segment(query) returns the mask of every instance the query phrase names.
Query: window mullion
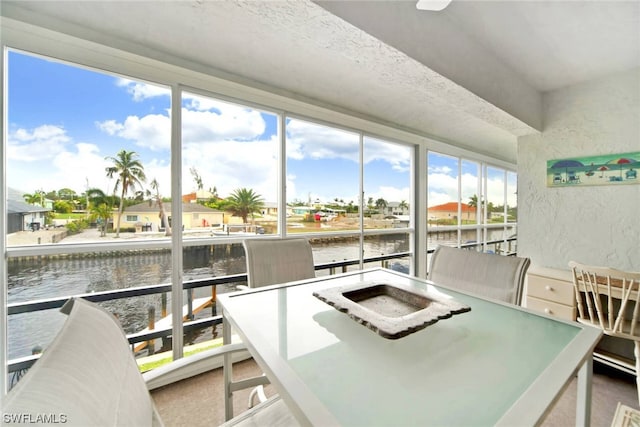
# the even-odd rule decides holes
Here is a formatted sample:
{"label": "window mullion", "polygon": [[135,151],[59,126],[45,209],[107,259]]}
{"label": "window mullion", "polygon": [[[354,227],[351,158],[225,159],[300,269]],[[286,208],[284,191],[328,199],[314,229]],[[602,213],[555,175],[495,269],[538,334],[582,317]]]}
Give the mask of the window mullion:
{"label": "window mullion", "polygon": [[183,295],[182,289],[183,275],[182,224],[182,148],[181,137],[182,121],[181,117],[182,95],[182,87],[175,83],[172,87],[171,106],[171,197],[173,202],[171,206],[172,222],[172,263],[172,274],[171,278],[172,284],[171,301],[172,315],[172,345],[173,359],[176,360],[183,357],[183,321],[182,317]]}

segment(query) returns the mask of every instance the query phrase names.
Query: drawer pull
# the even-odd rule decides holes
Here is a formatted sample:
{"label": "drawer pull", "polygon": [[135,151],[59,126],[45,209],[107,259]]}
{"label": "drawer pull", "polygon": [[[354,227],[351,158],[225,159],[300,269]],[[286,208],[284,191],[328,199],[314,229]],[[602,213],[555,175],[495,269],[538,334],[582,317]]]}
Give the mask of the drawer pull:
{"label": "drawer pull", "polygon": [[545,288],[545,290],[550,291],[554,291],[554,288],[552,286],[548,285],[546,285]]}
{"label": "drawer pull", "polygon": [[545,308],[544,311],[545,313],[550,315],[554,313],[553,312],[551,309],[547,308]]}

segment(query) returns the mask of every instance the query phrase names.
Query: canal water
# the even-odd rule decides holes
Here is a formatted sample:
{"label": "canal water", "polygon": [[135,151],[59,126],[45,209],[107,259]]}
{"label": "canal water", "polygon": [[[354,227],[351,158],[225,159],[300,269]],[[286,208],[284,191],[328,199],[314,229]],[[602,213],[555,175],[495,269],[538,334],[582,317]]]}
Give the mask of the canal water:
{"label": "canal water", "polygon": [[[141,286],[169,283],[171,279],[171,256],[169,251],[159,251],[87,258],[56,258],[10,262],[8,269],[8,299],[11,303]],[[37,312],[11,315],[8,320],[8,351],[9,359],[30,355],[35,347],[45,348],[65,321],[65,316],[57,310],[45,310]],[[184,254],[184,280],[202,279],[246,272],[244,252],[241,245],[228,245],[193,247],[186,248]],[[148,310],[151,305],[155,308],[156,320],[161,317],[161,295],[157,294],[100,303],[118,317],[126,333],[132,333],[144,329],[148,324]],[[332,241],[313,242],[314,262],[320,263],[358,258],[358,241]],[[409,251],[409,244],[407,234],[380,235],[365,240],[365,257]],[[430,247],[440,244],[454,244],[455,233],[430,240]],[[409,259],[390,260],[390,268],[408,272]],[[194,297],[211,296],[211,287],[195,289]],[[217,287],[218,294],[235,290],[235,284]],[[198,317],[211,316],[211,309],[205,309]],[[169,296],[167,306],[171,307]]]}

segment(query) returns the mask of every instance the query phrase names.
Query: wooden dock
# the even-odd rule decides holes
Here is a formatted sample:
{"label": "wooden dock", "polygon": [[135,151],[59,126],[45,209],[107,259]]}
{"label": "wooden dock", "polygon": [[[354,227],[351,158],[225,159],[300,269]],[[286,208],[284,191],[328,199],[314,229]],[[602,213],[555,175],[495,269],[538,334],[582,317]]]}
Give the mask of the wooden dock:
{"label": "wooden dock", "polygon": [[[192,305],[192,309],[191,313],[194,315],[198,313],[204,309],[213,305],[214,301],[214,297],[193,298]],[[157,328],[171,327],[172,323],[172,315],[169,314],[155,322],[154,328],[146,328],[139,332],[148,332]],[[184,304],[182,311],[182,317],[183,321],[189,320],[189,309],[188,304]],[[134,348],[134,352],[137,352],[147,347],[149,341],[145,341],[137,344]]]}

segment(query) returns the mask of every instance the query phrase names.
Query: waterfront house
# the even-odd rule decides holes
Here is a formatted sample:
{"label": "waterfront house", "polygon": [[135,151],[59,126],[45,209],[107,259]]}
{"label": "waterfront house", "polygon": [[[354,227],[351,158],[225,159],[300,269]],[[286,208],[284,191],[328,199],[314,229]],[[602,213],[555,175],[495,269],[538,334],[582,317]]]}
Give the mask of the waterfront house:
{"label": "waterfront house", "polygon": [[205,202],[209,201],[215,197],[213,193],[202,189],[183,195],[182,198],[183,203],[190,203]]}
{"label": "waterfront house", "polygon": [[34,227],[40,228],[45,226],[47,213],[52,211],[51,201],[43,206],[27,204],[24,200],[24,193],[14,188],[8,188],[7,195],[7,234],[13,233],[19,231],[23,231],[30,230]]}
{"label": "waterfront house", "polygon": [[[161,221],[159,208],[155,202],[144,202],[124,208],[122,219],[120,223],[121,228],[137,229],[137,231],[157,231],[163,228]],[[225,213],[196,203],[182,203],[182,224],[185,229],[220,227],[225,223]],[[171,203],[166,201],[163,205],[164,211],[171,225]],[[114,224],[117,223],[118,214],[114,212]]]}
{"label": "waterfront house", "polygon": [[439,220],[456,221],[460,217],[465,223],[475,222],[477,218],[477,208],[467,205],[469,204],[451,202],[434,206],[428,208],[428,212],[429,220],[437,222]]}
{"label": "waterfront house", "polygon": [[[518,255],[528,257],[549,279],[565,278],[570,260],[640,272],[639,185],[551,187],[546,184],[546,161],[580,156],[640,152],[640,2],[575,2],[455,1],[441,12],[418,11],[413,1],[177,2],[148,3],[86,2],[29,2],[2,0],[0,31],[3,47],[158,84],[175,92],[187,90],[276,115],[278,126],[300,119],[353,134],[355,141],[343,157],[366,159],[367,141],[382,140],[390,147],[409,147],[411,162],[410,222],[397,233],[410,244],[410,273],[426,278],[428,262],[429,198],[431,184],[442,181],[460,197],[467,179],[472,177],[471,194],[488,194],[497,187],[505,197],[495,205],[506,204],[508,179],[517,180],[518,222],[493,224],[474,218],[480,245],[489,231],[498,230],[508,237],[517,229]],[[277,171],[278,195],[286,194],[287,176],[284,159],[268,165]],[[431,163],[432,155],[450,159],[457,174],[452,180]],[[358,164],[352,184],[356,194],[365,195],[366,164]],[[175,357],[182,356],[181,325],[175,325]],[[23,255],[2,240],[4,260]],[[3,286],[0,313],[3,323],[7,316],[7,288]],[[280,153],[286,153],[286,129],[278,135]],[[42,247],[28,253],[38,255],[64,250]],[[173,283],[176,302],[182,298],[181,283]],[[319,183],[333,171],[314,172]],[[181,253],[181,242],[171,241],[175,253]],[[180,128],[179,114],[172,114],[173,126]],[[278,212],[280,224],[286,224],[286,212]],[[6,348],[7,336],[2,331],[0,347]],[[181,193],[180,182],[174,182],[173,194]],[[174,100],[174,112],[180,111],[181,99]],[[181,177],[179,165],[173,165],[173,175]],[[85,247],[87,251],[102,251],[100,247]],[[242,152],[237,157],[248,159],[250,153]],[[504,178],[492,180],[494,171]]]}
{"label": "waterfront house", "polygon": [[264,219],[271,218],[276,219],[278,214],[278,206],[277,202],[273,202],[267,201],[268,202],[263,202],[263,206],[261,210],[261,215],[262,215]]}
{"label": "waterfront house", "polygon": [[47,213],[51,211],[51,209],[25,203],[21,201],[11,200],[7,200],[7,234],[19,231],[25,231],[34,229],[38,229],[45,226],[46,218]]}

